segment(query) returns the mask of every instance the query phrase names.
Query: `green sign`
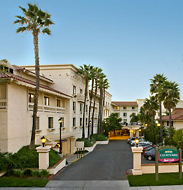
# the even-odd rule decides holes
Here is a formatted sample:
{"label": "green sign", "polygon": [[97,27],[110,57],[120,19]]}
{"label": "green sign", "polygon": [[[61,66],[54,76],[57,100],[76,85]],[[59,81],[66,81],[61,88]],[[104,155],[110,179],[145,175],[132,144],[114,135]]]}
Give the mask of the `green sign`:
{"label": "green sign", "polygon": [[158,160],[162,162],[174,162],[179,160],[179,155],[178,150],[174,149],[166,148],[168,149],[163,149],[159,150],[158,156]]}

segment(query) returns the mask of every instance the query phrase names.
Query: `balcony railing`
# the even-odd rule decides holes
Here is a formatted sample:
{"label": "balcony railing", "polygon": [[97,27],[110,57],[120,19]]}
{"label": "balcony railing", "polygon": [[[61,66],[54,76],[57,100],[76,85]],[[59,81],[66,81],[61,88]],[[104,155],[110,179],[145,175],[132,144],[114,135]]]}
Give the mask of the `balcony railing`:
{"label": "balcony railing", "polygon": [[77,101],[80,102],[84,102],[84,95],[80,94],[77,94]]}
{"label": "balcony railing", "polygon": [[[38,105],[38,111],[45,112],[60,113],[65,114],[66,113],[65,108],[58,107],[54,107],[42,105]],[[34,104],[32,103],[28,103],[28,111],[33,111],[33,108]]]}
{"label": "balcony railing", "polygon": [[0,99],[0,109],[6,109],[7,107],[7,99]]}

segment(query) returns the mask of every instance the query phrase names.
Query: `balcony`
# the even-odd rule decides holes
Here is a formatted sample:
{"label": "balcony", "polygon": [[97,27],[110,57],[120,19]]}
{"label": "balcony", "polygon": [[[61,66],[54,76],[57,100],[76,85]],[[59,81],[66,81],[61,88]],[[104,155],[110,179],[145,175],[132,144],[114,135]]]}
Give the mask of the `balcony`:
{"label": "balcony", "polygon": [[5,99],[0,99],[0,109],[7,109],[7,100]]}
{"label": "balcony", "polygon": [[[66,113],[65,108],[59,107],[54,107],[42,105],[38,105],[38,111],[42,112],[46,112],[59,113],[65,114]],[[28,103],[28,111],[33,111],[33,108],[34,104],[32,103]]]}
{"label": "balcony", "polygon": [[105,109],[111,110],[111,106],[109,105],[105,105]]}
{"label": "balcony", "polygon": [[77,94],[77,101],[80,102],[84,102],[84,95],[80,94]]}

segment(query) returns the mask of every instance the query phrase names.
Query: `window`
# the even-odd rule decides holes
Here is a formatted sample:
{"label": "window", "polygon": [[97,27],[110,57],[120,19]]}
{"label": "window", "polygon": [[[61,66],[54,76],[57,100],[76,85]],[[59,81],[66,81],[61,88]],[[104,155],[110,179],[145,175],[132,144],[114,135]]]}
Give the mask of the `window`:
{"label": "window", "polygon": [[73,118],[73,127],[77,126],[76,125],[76,118]]}
{"label": "window", "polygon": [[80,114],[82,114],[82,107],[83,107],[81,102],[80,105]]}
{"label": "window", "polygon": [[127,115],[127,113],[123,113],[123,116],[126,117]]}
{"label": "window", "polygon": [[88,105],[86,105],[86,114],[88,111]]}
{"label": "window", "polygon": [[127,109],[126,105],[125,107],[124,105],[123,109]]}
{"label": "window", "polygon": [[44,97],[44,105],[49,106],[49,97],[45,96]]}
{"label": "window", "polygon": [[33,93],[29,93],[29,103],[34,103],[34,94]]}
{"label": "window", "polygon": [[77,112],[76,111],[76,102],[73,102],[73,113]]}
{"label": "window", "polygon": [[82,126],[82,118],[80,118],[80,126]]}
{"label": "window", "polygon": [[76,94],[76,86],[73,86],[73,94]]}
{"label": "window", "polygon": [[86,127],[88,124],[88,118],[86,118]]}
{"label": "window", "polygon": [[81,88],[80,90],[80,94],[83,94],[83,90]]}
{"label": "window", "polygon": [[61,103],[60,99],[57,99],[56,103],[56,107],[61,107]]}
{"label": "window", "polygon": [[132,105],[132,109],[135,109],[134,105],[133,107]]}
{"label": "window", "polygon": [[53,128],[53,117],[48,117],[48,127],[49,129]]}

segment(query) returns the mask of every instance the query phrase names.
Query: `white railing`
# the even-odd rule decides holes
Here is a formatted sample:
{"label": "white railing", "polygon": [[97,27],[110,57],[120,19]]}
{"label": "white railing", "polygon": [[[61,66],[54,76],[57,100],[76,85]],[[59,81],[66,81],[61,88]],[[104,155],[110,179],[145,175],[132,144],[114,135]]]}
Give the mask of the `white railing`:
{"label": "white railing", "polygon": [[[65,108],[58,107],[54,107],[42,105],[38,105],[38,111],[45,112],[61,113],[65,114],[66,113]],[[33,108],[34,104],[32,103],[28,103],[28,111],[33,111]]]}
{"label": "white railing", "polygon": [[0,109],[6,109],[7,107],[7,99],[0,99]]}

